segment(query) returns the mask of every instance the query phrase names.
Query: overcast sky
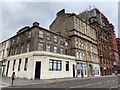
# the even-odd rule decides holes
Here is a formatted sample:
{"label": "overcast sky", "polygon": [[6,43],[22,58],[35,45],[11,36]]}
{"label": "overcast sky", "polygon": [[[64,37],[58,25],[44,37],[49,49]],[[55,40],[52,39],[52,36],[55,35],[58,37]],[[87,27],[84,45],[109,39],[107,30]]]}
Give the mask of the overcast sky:
{"label": "overcast sky", "polygon": [[0,7],[2,11],[1,10],[2,14],[0,16],[2,19],[0,23],[0,28],[2,32],[0,38],[0,42],[1,42],[15,35],[17,31],[25,26],[32,26],[32,23],[36,21],[38,21],[39,22],[41,27],[43,27],[47,29],[49,29],[49,25],[52,23],[56,16],[56,13],[62,9],[64,8],[65,9],[67,13],[74,13],[78,14],[83,11],[84,11],[89,8],[89,5],[93,5],[101,11],[115,27],[115,32],[117,37],[118,35],[118,2],[2,2],[1,4],[0,2]]}

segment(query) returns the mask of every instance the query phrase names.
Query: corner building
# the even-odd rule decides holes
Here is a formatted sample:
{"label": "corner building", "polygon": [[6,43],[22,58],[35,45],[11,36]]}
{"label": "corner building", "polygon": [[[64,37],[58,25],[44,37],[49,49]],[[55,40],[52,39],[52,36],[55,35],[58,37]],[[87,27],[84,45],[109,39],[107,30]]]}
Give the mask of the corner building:
{"label": "corner building", "polygon": [[15,72],[17,78],[37,79],[43,79],[60,78],[71,77],[75,77],[76,72],[75,67],[75,57],[73,56],[68,55],[68,51],[69,39],[63,36],[50,31],[41,27],[40,27],[38,22],[34,22],[32,27],[27,26],[19,30],[16,35],[10,38],[10,44],[7,58],[5,59],[3,64],[5,65],[4,70],[2,70],[2,75],[4,76],[11,77],[12,73]]}

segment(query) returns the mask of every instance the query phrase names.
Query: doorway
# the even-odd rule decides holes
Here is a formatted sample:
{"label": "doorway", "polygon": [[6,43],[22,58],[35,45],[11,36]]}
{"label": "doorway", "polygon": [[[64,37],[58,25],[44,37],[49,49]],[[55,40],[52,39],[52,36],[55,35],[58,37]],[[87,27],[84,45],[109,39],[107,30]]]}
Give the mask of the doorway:
{"label": "doorway", "polygon": [[9,60],[7,66],[6,77],[8,75],[9,65],[10,61]]}
{"label": "doorway", "polygon": [[73,63],[73,77],[75,77],[75,65]]}
{"label": "doorway", "polygon": [[91,64],[89,64],[89,76],[93,76],[93,68]]}
{"label": "doorway", "polygon": [[41,69],[41,61],[37,61],[36,63],[35,72],[35,79],[40,79]]}

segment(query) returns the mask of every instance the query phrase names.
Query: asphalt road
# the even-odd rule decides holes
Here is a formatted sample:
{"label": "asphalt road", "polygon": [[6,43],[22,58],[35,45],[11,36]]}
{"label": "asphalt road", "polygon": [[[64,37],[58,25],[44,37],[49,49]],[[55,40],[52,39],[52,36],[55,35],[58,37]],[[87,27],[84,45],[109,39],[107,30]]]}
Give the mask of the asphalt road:
{"label": "asphalt road", "polygon": [[74,88],[109,88],[109,90],[112,90],[114,88],[118,88],[120,84],[119,82],[120,76],[113,76],[109,77],[104,77],[94,78],[80,79],[76,79],[64,81],[55,82],[49,83],[36,84],[32,85],[26,85],[22,86],[8,87],[11,88],[64,88],[68,90],[70,90]]}

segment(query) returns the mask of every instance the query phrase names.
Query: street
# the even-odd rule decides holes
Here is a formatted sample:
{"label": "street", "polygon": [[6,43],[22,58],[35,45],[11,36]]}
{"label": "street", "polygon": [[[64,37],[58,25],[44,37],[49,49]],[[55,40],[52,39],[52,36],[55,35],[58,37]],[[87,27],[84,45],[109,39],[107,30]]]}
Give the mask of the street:
{"label": "street", "polygon": [[55,80],[57,81],[52,80],[54,81],[51,80],[51,83],[48,79],[48,82],[44,83],[40,83],[39,85],[39,83],[28,85],[17,85],[13,87],[12,86],[6,87],[9,88],[64,88],[68,89],[79,88],[108,88],[112,90],[114,88],[118,88],[118,87],[120,84],[120,82],[118,85],[119,80],[117,79],[120,78],[120,76],[107,76],[105,77],[97,77],[93,78],[95,77],[89,78],[77,78],[69,80],[64,80],[64,79],[59,81]]}

